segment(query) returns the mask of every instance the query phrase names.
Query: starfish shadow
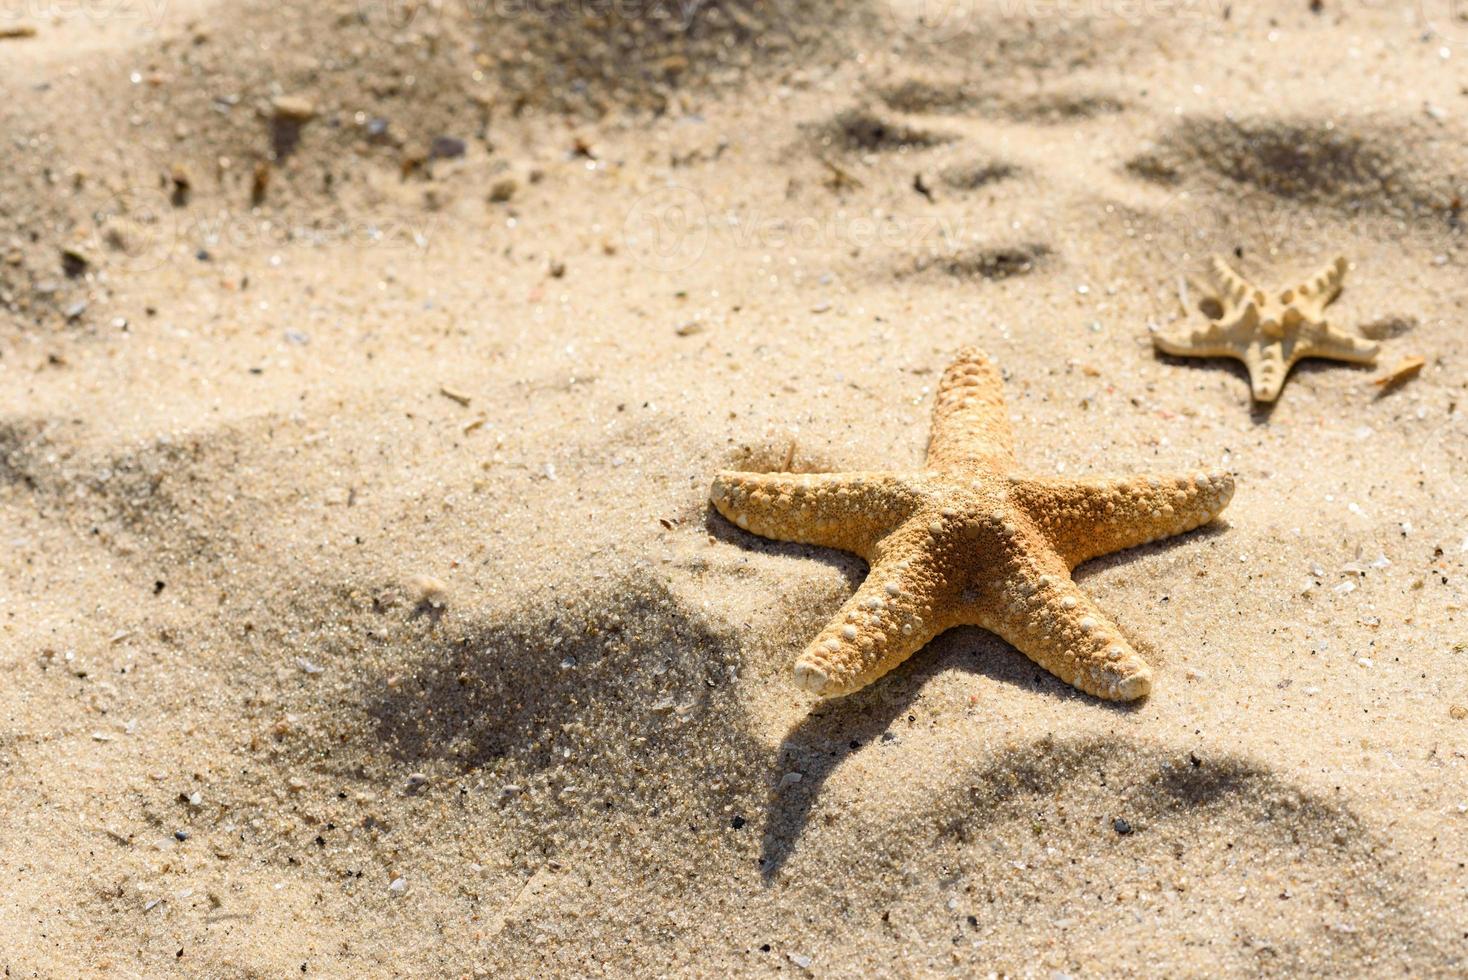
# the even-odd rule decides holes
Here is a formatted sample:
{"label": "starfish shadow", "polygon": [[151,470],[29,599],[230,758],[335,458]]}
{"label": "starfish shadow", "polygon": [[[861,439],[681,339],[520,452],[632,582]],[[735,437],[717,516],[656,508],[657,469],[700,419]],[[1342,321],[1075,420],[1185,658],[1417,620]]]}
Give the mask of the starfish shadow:
{"label": "starfish shadow", "polygon": [[[1050,699],[1082,703],[1121,715],[1138,710],[1142,702],[1110,702],[1097,699],[1062,682],[997,637],[977,627],[953,627],[878,682],[849,696],[818,701],[789,731],[773,757],[760,860],[761,875],[766,885],[772,884],[811,821],[824,784],[846,759],[873,743],[894,746],[919,719],[909,710],[931,678],[951,669],[966,670]],[[800,772],[799,782],[785,783],[786,773]]]}
{"label": "starfish shadow", "polygon": [[1092,558],[1078,566],[1071,573],[1078,586],[1095,574],[1108,569],[1128,564],[1142,557],[1162,554],[1180,547],[1184,542],[1205,541],[1220,537],[1233,527],[1226,516],[1219,515],[1206,524],[1177,535]]}
{"label": "starfish shadow", "polygon": [[1300,376],[1314,374],[1320,372],[1350,371],[1359,374],[1371,374],[1379,370],[1380,366],[1376,364],[1369,364],[1315,357],[1306,357],[1296,362],[1291,372],[1292,376]]}

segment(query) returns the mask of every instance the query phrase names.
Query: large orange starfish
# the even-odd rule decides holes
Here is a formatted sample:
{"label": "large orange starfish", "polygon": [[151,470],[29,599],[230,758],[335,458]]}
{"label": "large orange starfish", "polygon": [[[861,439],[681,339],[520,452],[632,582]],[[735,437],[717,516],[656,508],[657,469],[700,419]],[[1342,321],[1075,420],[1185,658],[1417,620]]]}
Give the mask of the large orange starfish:
{"label": "large orange starfish", "polygon": [[712,484],[712,503],[725,518],[756,535],[852,551],[870,562],[869,577],[795,662],[794,682],[821,696],[854,692],[892,670],[947,628],[970,623],[998,634],[1051,673],[1093,695],[1112,700],[1133,700],[1149,692],[1152,672],[1114,626],[1071,580],[1070,569],[1090,558],[1188,531],[1212,520],[1230,501],[1235,483],[1228,473],[1074,480],[1025,475],[1017,471],[999,372],[983,353],[966,348],[945,372],[938,389],[925,469],[914,472],[796,473],[721,472]]}

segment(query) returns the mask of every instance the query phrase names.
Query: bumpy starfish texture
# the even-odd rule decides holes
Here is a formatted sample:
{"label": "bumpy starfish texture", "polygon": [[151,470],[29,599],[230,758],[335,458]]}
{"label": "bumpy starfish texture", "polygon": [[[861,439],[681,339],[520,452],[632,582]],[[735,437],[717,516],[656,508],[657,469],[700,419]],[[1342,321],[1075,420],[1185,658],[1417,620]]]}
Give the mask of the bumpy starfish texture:
{"label": "bumpy starfish texture", "polygon": [[1090,558],[1189,531],[1212,520],[1229,502],[1235,485],[1227,473],[1072,480],[1027,475],[1017,471],[999,372],[982,352],[966,348],[946,371],[938,388],[925,469],[914,472],[789,473],[720,472],[714,480],[710,499],[724,517],[755,535],[851,551],[869,561],[870,574],[836,617],[796,659],[795,684],[822,696],[853,693],[893,669],[949,627],[968,624],[993,631],[1050,672],[1092,695],[1111,700],[1133,700],[1149,692],[1152,672],[1108,619],[1072,582],[1070,570]]}
{"label": "bumpy starfish texture", "polygon": [[1176,335],[1154,334],[1154,345],[1165,353],[1181,356],[1230,357],[1243,361],[1249,371],[1253,398],[1261,402],[1275,402],[1292,367],[1300,359],[1314,357],[1358,363],[1374,363],[1380,346],[1330,326],[1325,320],[1325,307],[1338,296],[1348,264],[1343,256],[1301,284],[1272,295],[1248,282],[1219,258],[1213,258],[1212,269],[1222,313],[1207,326]]}

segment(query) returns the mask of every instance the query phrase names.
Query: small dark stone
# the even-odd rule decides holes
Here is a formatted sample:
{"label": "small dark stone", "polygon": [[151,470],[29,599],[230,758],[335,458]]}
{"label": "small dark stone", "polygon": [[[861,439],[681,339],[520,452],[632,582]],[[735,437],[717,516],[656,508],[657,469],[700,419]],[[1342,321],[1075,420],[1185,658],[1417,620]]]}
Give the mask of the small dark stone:
{"label": "small dark stone", "polygon": [[747,823],[746,819],[740,815],[735,815],[731,821],[731,827],[736,830],[742,829]]}
{"label": "small dark stone", "polygon": [[440,135],[434,138],[431,144],[429,154],[430,159],[452,159],[464,156],[467,148],[465,141],[456,137]]}
{"label": "small dark stone", "polygon": [[1113,828],[1117,834],[1125,836],[1133,833],[1133,827],[1128,821],[1122,818],[1117,818],[1113,820]]}
{"label": "small dark stone", "polygon": [[770,952],[771,948],[770,944],[766,943],[759,947],[761,951],[766,953]]}
{"label": "small dark stone", "polygon": [[191,178],[186,170],[181,165],[176,165],[171,168],[170,179],[172,189],[170,199],[173,206],[182,208],[188,205],[192,188]]}
{"label": "small dark stone", "polygon": [[923,176],[919,171],[914,177],[912,186],[914,191],[921,195],[931,203],[934,199],[931,189],[924,180]]}
{"label": "small dark stone", "polygon": [[67,248],[62,250],[62,265],[64,274],[69,278],[76,278],[81,276],[87,271],[91,264],[89,257],[78,249],[72,248]]}
{"label": "small dark stone", "polygon": [[271,174],[271,169],[269,163],[265,161],[258,161],[253,169],[251,182],[250,201],[253,206],[257,206],[264,202],[267,193]]}
{"label": "small dark stone", "polygon": [[174,838],[181,842],[186,841],[189,837],[188,831],[178,830],[173,833]]}
{"label": "small dark stone", "polygon": [[200,249],[196,251],[196,260],[203,262],[208,262],[212,260],[212,255],[205,249]]}

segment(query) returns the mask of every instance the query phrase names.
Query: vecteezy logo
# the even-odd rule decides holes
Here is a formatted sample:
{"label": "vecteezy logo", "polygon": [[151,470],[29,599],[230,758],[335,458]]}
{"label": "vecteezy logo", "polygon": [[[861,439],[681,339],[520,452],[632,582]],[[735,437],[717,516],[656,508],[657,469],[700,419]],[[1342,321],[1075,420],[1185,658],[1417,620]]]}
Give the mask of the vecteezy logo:
{"label": "vecteezy logo", "polygon": [[1418,14],[1425,28],[1444,42],[1455,45],[1468,44],[1468,0],[1417,0]]}
{"label": "vecteezy logo", "polygon": [[406,34],[426,31],[442,18],[442,0],[357,0],[358,19],[374,37],[387,40]]}
{"label": "vecteezy logo", "polygon": [[877,14],[888,32],[917,43],[942,43],[972,31],[976,24],[978,15],[976,9],[978,0],[876,0]]}
{"label": "vecteezy logo", "polygon": [[111,198],[91,212],[91,224],[82,240],[89,251],[111,269],[136,274],[157,269],[172,259],[181,234],[180,213],[163,200],[135,199],[130,195],[122,194]]}
{"label": "vecteezy logo", "polygon": [[686,269],[699,260],[707,246],[709,227],[707,212],[701,197],[686,187],[671,185],[645,194],[634,203],[623,222],[622,237],[624,247],[645,265],[667,273]]}
{"label": "vecteezy logo", "polygon": [[1155,266],[1181,281],[1201,278],[1215,254],[1231,262],[1241,260],[1273,267],[1281,262],[1294,263],[1325,262],[1334,257],[1333,244],[1325,230],[1307,209],[1247,195],[1226,198],[1181,189],[1169,196],[1153,217],[1143,223],[1144,250]]}

